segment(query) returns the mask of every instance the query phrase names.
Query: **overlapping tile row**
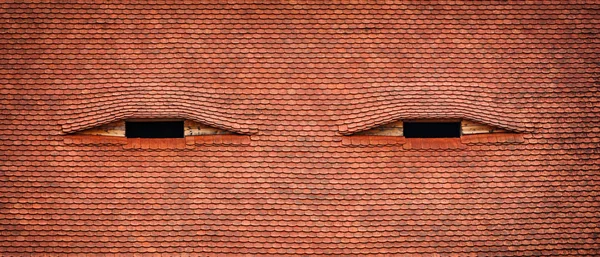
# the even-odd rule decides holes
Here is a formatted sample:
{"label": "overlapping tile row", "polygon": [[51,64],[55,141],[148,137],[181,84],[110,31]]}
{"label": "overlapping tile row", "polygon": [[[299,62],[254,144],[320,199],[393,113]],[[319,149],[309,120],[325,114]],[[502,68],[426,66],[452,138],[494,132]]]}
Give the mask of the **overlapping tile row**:
{"label": "overlapping tile row", "polygon": [[[473,246],[487,247],[484,252],[503,247],[507,242],[520,251],[531,249],[541,250],[551,240],[586,239],[586,222],[597,222],[594,205],[587,206],[596,194],[597,183],[576,169],[539,171],[540,168],[559,169],[545,164],[547,155],[530,152],[515,157],[513,151],[463,152],[447,152],[444,158],[447,162],[439,162],[439,153],[404,153],[386,148],[346,153],[327,153],[326,149],[312,149],[322,153],[304,153],[306,160],[299,162],[280,153],[280,157],[261,156],[240,148],[229,156],[210,149],[196,153],[154,152],[132,152],[130,156],[103,156],[90,147],[78,150],[73,158],[82,153],[105,164],[101,167],[92,163],[75,160],[58,162],[56,166],[32,172],[36,164],[15,164],[28,169],[21,172],[13,172],[3,191],[15,210],[28,209],[27,213],[8,213],[3,220],[10,226],[25,218],[29,227],[11,229],[35,230],[37,237],[11,240],[5,249],[11,250],[35,241],[41,245],[40,251],[70,252],[80,247],[87,252],[109,251],[111,247],[122,252],[150,251],[151,246],[161,244],[157,251],[174,252],[179,247],[195,248],[199,243],[212,253],[219,252],[218,243],[233,252],[243,249],[264,253],[277,249],[275,253],[286,253],[290,248],[265,247],[274,241],[289,244],[292,250],[308,248],[316,253],[354,249],[346,254],[369,253],[373,251],[398,252],[403,250],[393,247],[382,249],[377,242],[410,246],[423,253],[431,253],[424,245],[434,242],[439,247],[448,243],[448,251],[477,251]],[[578,157],[562,155],[560,160],[563,164]],[[505,161],[520,158],[528,158],[516,165]],[[541,241],[533,243],[519,237],[533,237]],[[458,244],[472,245],[467,248],[451,248]],[[252,237],[251,242],[242,241],[243,237]],[[506,228],[517,230],[506,235]],[[340,157],[322,157],[336,154]],[[211,158],[220,158],[217,164]]]}
{"label": "overlapping tile row", "polygon": [[[599,164],[598,35],[600,5],[591,1],[524,4],[503,2],[419,4],[408,3],[368,4],[260,3],[241,1],[234,3],[179,4],[167,3],[120,5],[102,4],[4,3],[0,11],[0,105],[0,149],[2,157],[0,164],[0,255],[15,256],[283,256],[387,256],[391,255],[490,256],[594,256],[599,254]],[[239,133],[231,138],[159,140],[102,139],[95,136],[74,136],[70,133],[122,119],[167,117],[187,119]],[[463,118],[510,130],[516,134],[470,136],[459,139],[425,140],[351,135],[398,119]]]}

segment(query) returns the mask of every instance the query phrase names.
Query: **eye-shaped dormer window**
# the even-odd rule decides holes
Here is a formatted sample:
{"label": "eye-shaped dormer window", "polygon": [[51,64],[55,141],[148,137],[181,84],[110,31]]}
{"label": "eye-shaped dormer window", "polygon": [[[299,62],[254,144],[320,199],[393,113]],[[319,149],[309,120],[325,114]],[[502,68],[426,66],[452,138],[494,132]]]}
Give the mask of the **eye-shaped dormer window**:
{"label": "eye-shaped dormer window", "polygon": [[408,138],[459,138],[464,135],[499,133],[511,133],[509,131],[493,126],[467,120],[451,119],[435,119],[431,120],[424,119],[420,120],[410,120],[398,121],[386,124],[364,131],[355,133],[355,135],[393,136],[402,136]]}
{"label": "eye-shaped dormer window", "polygon": [[523,135],[517,131],[505,129],[498,126],[485,124],[480,122],[463,119],[419,119],[415,120],[407,119],[384,124],[370,129],[350,134],[342,139],[342,144],[363,146],[368,145],[385,145],[402,144],[404,149],[460,149],[464,148],[468,145],[473,145],[485,143],[503,144],[518,143],[524,142]]}
{"label": "eye-shaped dormer window", "polygon": [[125,136],[128,138],[184,138],[184,121],[125,121]]}
{"label": "eye-shaped dormer window", "polygon": [[100,145],[122,145],[124,149],[193,149],[197,145],[246,145],[250,144],[250,136],[241,134],[228,130],[207,125],[196,121],[180,119],[164,118],[145,118],[141,119],[135,118],[115,121],[91,128],[72,133],[65,137],[65,144]]}
{"label": "eye-shaped dormer window", "polygon": [[407,122],[409,121],[403,123],[403,133],[406,138],[459,138],[461,135],[461,121],[455,122]]}
{"label": "eye-shaped dormer window", "polygon": [[108,136],[134,138],[183,138],[187,136],[218,135],[228,134],[233,135],[237,133],[213,127],[190,120],[172,119],[129,119],[110,123],[75,133],[77,135],[87,135]]}

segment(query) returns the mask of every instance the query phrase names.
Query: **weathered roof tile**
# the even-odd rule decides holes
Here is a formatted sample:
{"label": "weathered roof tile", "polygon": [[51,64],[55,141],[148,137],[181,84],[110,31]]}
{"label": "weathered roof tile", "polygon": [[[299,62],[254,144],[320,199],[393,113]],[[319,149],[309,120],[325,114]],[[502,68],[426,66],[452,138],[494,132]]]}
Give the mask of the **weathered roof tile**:
{"label": "weathered roof tile", "polygon": [[[281,256],[496,255],[597,256],[597,233],[598,153],[598,49],[596,38],[600,6],[594,0],[569,3],[558,1],[505,3],[500,1],[426,3],[395,1],[378,4],[359,1],[317,4],[304,1],[270,4],[248,1],[198,3],[167,1],[128,4],[84,3],[2,3],[0,66],[0,149],[3,157],[0,163],[0,224],[4,225],[0,251],[9,256],[187,256],[240,255]],[[241,134],[179,139],[140,139],[69,135],[99,125],[130,118],[172,118],[187,119]],[[350,136],[351,134],[403,119],[464,118],[517,133],[465,135],[458,139],[407,139],[403,137]]]}

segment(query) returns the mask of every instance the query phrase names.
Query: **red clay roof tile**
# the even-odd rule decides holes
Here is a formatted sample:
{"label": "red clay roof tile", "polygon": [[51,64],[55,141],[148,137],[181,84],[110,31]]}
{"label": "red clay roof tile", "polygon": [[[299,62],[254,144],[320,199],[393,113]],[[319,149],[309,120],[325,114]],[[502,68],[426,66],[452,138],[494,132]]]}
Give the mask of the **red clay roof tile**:
{"label": "red clay roof tile", "polygon": [[[168,1],[122,4],[90,3],[7,3],[2,4],[0,64],[0,153],[0,223],[3,227],[0,251],[6,256],[212,256],[216,255],[291,256],[387,256],[391,255],[492,256],[529,255],[558,256],[598,256],[597,230],[598,158],[598,49],[596,39],[600,6],[594,1],[505,2],[501,1],[428,3],[391,1],[381,4],[359,1],[318,4],[302,1],[265,4],[253,1],[199,3]],[[233,131],[243,135],[196,136],[183,139],[140,139],[69,135],[70,133],[129,118],[182,118]],[[517,133],[464,135],[459,139],[407,139],[400,137],[349,136],[396,120],[464,118]]]}

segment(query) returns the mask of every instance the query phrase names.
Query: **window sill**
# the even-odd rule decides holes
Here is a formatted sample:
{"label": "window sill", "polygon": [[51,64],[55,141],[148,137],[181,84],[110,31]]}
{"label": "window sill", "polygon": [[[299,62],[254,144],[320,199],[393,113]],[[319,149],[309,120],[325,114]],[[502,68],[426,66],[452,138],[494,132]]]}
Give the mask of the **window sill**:
{"label": "window sill", "polygon": [[119,145],[126,149],[193,149],[197,145],[250,145],[250,137],[246,135],[217,135],[195,136],[188,136],[184,138],[129,138],[113,136],[79,135],[69,135],[64,137],[64,143],[67,145],[87,145],[102,146]]}
{"label": "window sill", "polygon": [[401,145],[406,143],[406,138],[399,136],[382,136],[360,135],[355,136],[344,136],[342,139],[342,145],[358,146],[381,145]]}
{"label": "window sill", "polygon": [[127,144],[123,146],[126,149],[186,149],[186,138],[127,138]]}
{"label": "window sill", "polygon": [[494,133],[490,134],[483,134],[463,135],[461,138],[462,143],[469,145],[475,144],[475,145],[479,144],[483,145],[484,144],[507,144],[522,143],[525,141],[522,134],[512,133]]}
{"label": "window sill", "polygon": [[64,137],[63,142],[67,145],[127,145],[127,138],[123,137],[113,136],[109,136],[87,135],[68,135]]}
{"label": "window sill", "polygon": [[491,134],[464,135],[459,138],[406,138],[402,136],[388,136],[366,135],[346,136],[342,137],[342,145],[353,146],[364,146],[401,145],[405,149],[460,149],[464,149],[471,145],[500,144],[514,144],[524,142],[523,135],[514,133],[495,133]]}
{"label": "window sill", "polygon": [[461,142],[460,138],[408,138],[403,146],[404,149],[419,149],[434,150],[455,149],[464,149],[467,147]]}

